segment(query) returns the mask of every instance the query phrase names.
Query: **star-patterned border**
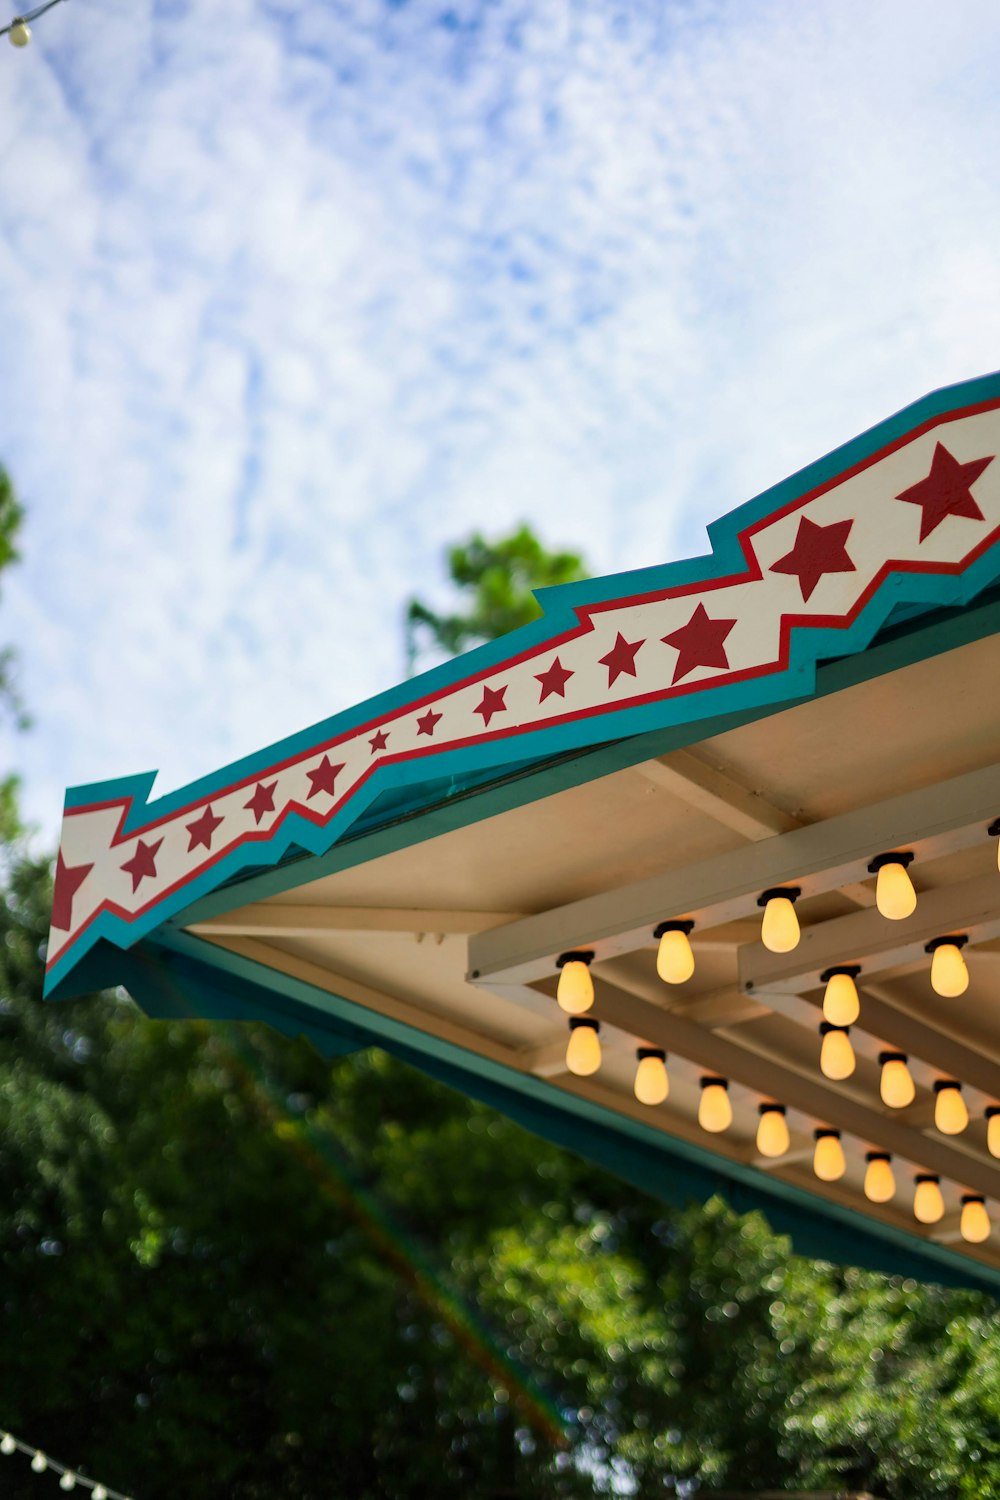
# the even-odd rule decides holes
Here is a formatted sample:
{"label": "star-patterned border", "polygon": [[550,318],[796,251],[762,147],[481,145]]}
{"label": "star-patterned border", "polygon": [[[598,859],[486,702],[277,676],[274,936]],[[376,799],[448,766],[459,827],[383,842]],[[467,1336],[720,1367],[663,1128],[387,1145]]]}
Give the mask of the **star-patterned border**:
{"label": "star-patterned border", "polygon": [[178,793],[150,803],[151,775],[69,792],[57,865],[48,961],[48,989],[55,987],[100,936],[125,947],[247,866],[275,864],[293,843],[317,855],[336,842],[383,790],[456,770],[477,772],[654,728],[809,694],[819,659],[862,651],[896,604],[962,605],[1000,575],[1000,376],[936,393],[713,525],[711,557],[544,591],[542,620]]}

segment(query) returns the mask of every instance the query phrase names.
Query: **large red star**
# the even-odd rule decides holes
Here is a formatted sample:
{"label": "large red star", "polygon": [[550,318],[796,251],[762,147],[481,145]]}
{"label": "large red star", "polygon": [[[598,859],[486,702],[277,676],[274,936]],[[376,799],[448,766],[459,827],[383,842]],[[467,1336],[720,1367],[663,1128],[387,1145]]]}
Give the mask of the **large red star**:
{"label": "large red star", "polygon": [[502,711],[506,711],[506,705],[504,701],[506,684],[494,689],[484,685],[483,698],[474,711],[483,717],[484,727],[488,727],[491,719],[494,715]]}
{"label": "large red star", "polygon": [[664,643],[675,648],[679,652],[672,679],[672,685],[698,667],[728,668],[729,664],[724,642],[737,622],[733,619],[710,619],[702,603],[698,603],[688,623],[662,638]]}
{"label": "large red star", "polygon": [[93,867],[92,863],[71,867],[66,865],[61,850],[58,855],[55,875],[51,921],[51,927],[66,931],[71,928],[73,897]]}
{"label": "large red star", "polygon": [[131,859],[122,864],[121,869],[131,874],[133,894],[136,890],[144,877],[156,877],[155,858],[163,842],[162,838],[148,845],[141,839],[138,840],[136,849]]}
{"label": "large red star", "polygon": [[277,779],[269,784],[258,782],[252,797],[243,807],[254,812],[256,825],[259,825],[264,814],[274,811],[274,795]]}
{"label": "large red star", "polygon": [[817,524],[804,515],[800,521],[794,545],[790,551],[772,565],[770,571],[798,576],[803,600],[807,602],[823,574],[856,571],[855,565],[847,553],[845,543],[853,525],[852,519],[835,522],[825,526]]}
{"label": "large red star", "polygon": [[640,640],[630,644],[618,631],[615,644],[611,651],[599,659],[601,664],[607,665],[609,675],[608,688],[612,686],[620,675],[624,674],[636,677],[635,656],[645,641]]}
{"label": "large red star", "polygon": [[335,779],[338,773],[344,769],[344,763],[332,765],[328,756],[324,755],[321,761],[317,766],[306,773],[312,784],[307,796],[307,800],[321,792],[333,795],[334,791]]}
{"label": "large red star", "polygon": [[371,748],[371,753],[373,754],[387,747],[388,735],[390,733],[380,729],[369,741]]}
{"label": "large red star", "polygon": [[535,675],[542,688],[539,703],[544,702],[548,696],[555,694],[561,697],[565,698],[565,685],[574,674],[571,670],[565,669],[557,656],[549,668],[544,672]]}
{"label": "large red star", "polygon": [[214,815],[211,806],[207,805],[201,817],[184,826],[190,835],[188,853],[200,846],[210,849],[212,837],[216,828],[224,821],[223,817]]}
{"label": "large red star", "polygon": [[443,715],[430,708],[427,713],[417,719],[418,729],[418,736],[421,735],[433,736],[436,725]]}
{"label": "large red star", "polygon": [[933,455],[930,472],[924,479],[909,487],[894,498],[922,506],[919,542],[926,539],[947,516],[959,516],[981,521],[986,519],[971,492],[971,486],[993,460],[995,455],[961,463],[938,441]]}

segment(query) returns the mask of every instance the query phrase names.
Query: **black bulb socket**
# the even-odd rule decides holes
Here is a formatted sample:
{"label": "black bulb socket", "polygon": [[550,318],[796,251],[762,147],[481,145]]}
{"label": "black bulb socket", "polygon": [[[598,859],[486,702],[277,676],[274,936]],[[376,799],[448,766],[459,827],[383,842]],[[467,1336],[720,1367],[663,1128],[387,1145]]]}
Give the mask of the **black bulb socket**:
{"label": "black bulb socket", "polygon": [[926,943],[924,950],[927,954],[932,954],[939,948],[946,945],[951,945],[961,949],[968,944],[969,939],[967,934],[957,934],[937,937]]}
{"label": "black bulb socket", "polygon": [[772,1113],[781,1115],[782,1117],[786,1116],[787,1112],[786,1106],[776,1103],[762,1103],[758,1105],[758,1112],[760,1116]]}
{"label": "black bulb socket", "polygon": [[884,1066],[890,1062],[901,1062],[904,1064],[908,1064],[908,1056],[906,1053],[897,1051],[884,1051],[879,1053],[878,1060],[880,1066]]}
{"label": "black bulb socket", "polygon": [[653,939],[659,939],[669,932],[682,932],[688,937],[694,929],[696,923],[688,918],[681,920],[670,920],[659,923],[653,930]]}
{"label": "black bulb socket", "polygon": [[819,1023],[818,1031],[821,1036],[825,1036],[833,1032],[841,1032],[847,1035],[850,1031],[850,1027],[846,1025],[835,1025],[825,1020]]}
{"label": "black bulb socket", "polygon": [[915,856],[913,851],[891,851],[875,856],[867,866],[869,873],[876,874],[884,866],[890,864],[900,864],[905,870],[914,860]]}
{"label": "black bulb socket", "polygon": [[814,1131],[814,1138],[817,1142],[823,1139],[830,1138],[841,1139],[841,1133],[839,1129],[825,1128],[819,1128]]}
{"label": "black bulb socket", "polygon": [[870,1163],[876,1161],[891,1163],[892,1158],[890,1153],[884,1151],[874,1150],[866,1153],[866,1162]]}
{"label": "black bulb socket", "polygon": [[569,1027],[570,1031],[580,1028],[589,1028],[596,1032],[600,1031],[600,1021],[582,1017],[573,1017],[569,1019]]}
{"label": "black bulb socket", "polygon": [[862,970],[861,966],[856,964],[834,966],[823,971],[820,975],[820,982],[826,984],[835,976],[844,976],[855,979],[861,974]]}
{"label": "black bulb socket", "polygon": [[719,1076],[709,1075],[705,1075],[700,1080],[700,1086],[703,1089],[709,1086],[719,1086],[728,1092],[728,1080]]}
{"label": "black bulb socket", "polygon": [[560,969],[570,962],[581,962],[589,966],[594,960],[596,956],[594,950],[574,950],[562,954],[556,959],[555,964],[556,969]]}
{"label": "black bulb socket", "polygon": [[775,887],[766,889],[758,898],[756,903],[760,907],[765,907],[770,900],[775,898],[784,897],[793,903],[802,895],[801,887]]}
{"label": "black bulb socket", "polygon": [[961,1083],[955,1080],[936,1080],[933,1085],[933,1092],[936,1095],[946,1090],[953,1089],[960,1093],[962,1087]]}
{"label": "black bulb socket", "polygon": [[664,1049],[652,1047],[639,1047],[636,1052],[636,1056],[638,1061],[650,1058],[657,1058],[665,1063],[667,1055]]}

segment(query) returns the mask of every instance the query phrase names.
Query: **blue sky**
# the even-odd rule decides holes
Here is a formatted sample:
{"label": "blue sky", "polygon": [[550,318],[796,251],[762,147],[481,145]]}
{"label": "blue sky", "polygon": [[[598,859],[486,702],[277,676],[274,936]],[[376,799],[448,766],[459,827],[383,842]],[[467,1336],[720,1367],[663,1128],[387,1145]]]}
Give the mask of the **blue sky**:
{"label": "blue sky", "polygon": [[441,549],[476,526],[495,532],[527,517],[550,543],[581,547],[597,572],[616,571],[704,550],[706,522],[927,390],[1000,365],[1000,10],[989,0],[671,3],[667,0],[286,3],[71,0],[39,21],[30,49],[0,49],[0,449],[28,509],[22,563],[0,600],[0,638],[15,642],[36,727],[1,747],[23,775],[26,810],[54,841],[64,786],[159,767],[161,792],[398,681],[403,669],[401,615],[408,595],[444,599]]}

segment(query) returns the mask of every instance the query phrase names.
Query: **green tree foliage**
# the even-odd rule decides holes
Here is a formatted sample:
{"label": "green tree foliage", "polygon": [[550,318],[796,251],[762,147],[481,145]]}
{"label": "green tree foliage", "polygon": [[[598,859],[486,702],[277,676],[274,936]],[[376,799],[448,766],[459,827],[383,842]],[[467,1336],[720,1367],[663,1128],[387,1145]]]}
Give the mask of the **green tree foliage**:
{"label": "green tree foliage", "polygon": [[525,523],[507,536],[488,541],[479,532],[449,549],[447,556],[449,578],[463,600],[463,606],[453,612],[439,612],[420,600],[411,599],[406,612],[406,652],[409,671],[413,671],[422,648],[430,647],[436,655],[454,655],[501,636],[537,618],[542,613],[533,591],[586,578],[587,574],[581,557],[574,552],[550,552]]}
{"label": "green tree foliage", "polygon": [[[308,1046],[257,1027],[147,1021],[122,992],[52,1006],[40,1002],[42,954],[51,895],[48,866],[14,849],[0,922],[0,1423],[142,1500],[509,1500],[573,1500],[598,1493],[683,1494],[703,1490],[862,1488],[895,1500],[982,1500],[1000,1493],[1000,1317],[987,1300],[814,1264],[793,1256],[758,1216],[736,1217],[719,1202],[676,1213],[376,1051],[327,1063]],[[0,1458],[2,1494],[44,1500],[57,1486],[19,1458]]]}

